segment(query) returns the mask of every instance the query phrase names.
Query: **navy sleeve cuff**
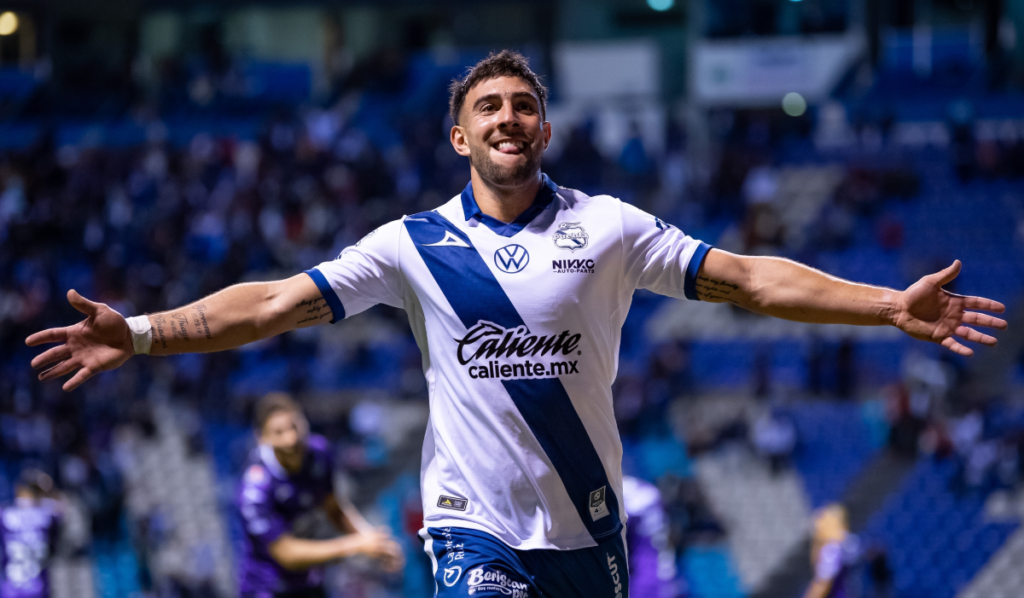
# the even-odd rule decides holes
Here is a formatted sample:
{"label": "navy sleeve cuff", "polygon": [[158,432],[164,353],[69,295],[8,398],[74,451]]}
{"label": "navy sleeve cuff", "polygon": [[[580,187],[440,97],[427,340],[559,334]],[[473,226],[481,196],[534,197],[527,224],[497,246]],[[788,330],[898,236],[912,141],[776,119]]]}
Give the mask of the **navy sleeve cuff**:
{"label": "navy sleeve cuff", "polygon": [[345,318],[345,310],[339,298],[322,273],[314,267],[304,272],[313,280],[332,311],[333,318],[330,323],[332,324]]}
{"label": "navy sleeve cuff", "polygon": [[708,253],[712,247],[706,243],[700,242],[689,262],[686,271],[684,281],[684,293],[687,299],[692,300],[698,300],[696,289],[696,280],[701,266]]}

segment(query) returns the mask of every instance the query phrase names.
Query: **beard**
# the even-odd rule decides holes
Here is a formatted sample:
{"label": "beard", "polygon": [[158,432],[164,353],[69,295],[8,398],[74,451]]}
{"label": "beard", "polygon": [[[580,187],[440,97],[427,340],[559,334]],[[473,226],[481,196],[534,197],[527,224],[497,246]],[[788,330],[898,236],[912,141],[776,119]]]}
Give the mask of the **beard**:
{"label": "beard", "polygon": [[541,165],[541,154],[534,152],[532,147],[525,150],[523,154],[527,160],[514,166],[503,166],[493,161],[489,156],[490,146],[484,146],[483,151],[470,151],[470,163],[485,181],[496,186],[517,186],[527,183],[537,175]]}

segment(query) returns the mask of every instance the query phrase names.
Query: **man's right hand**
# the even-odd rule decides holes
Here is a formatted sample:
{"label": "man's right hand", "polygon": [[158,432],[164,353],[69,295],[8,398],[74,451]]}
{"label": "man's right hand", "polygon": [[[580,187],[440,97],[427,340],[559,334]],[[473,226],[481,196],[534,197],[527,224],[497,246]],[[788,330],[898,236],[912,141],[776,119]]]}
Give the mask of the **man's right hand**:
{"label": "man's right hand", "polygon": [[63,391],[72,391],[95,374],[117,368],[134,355],[129,329],[124,317],[104,304],[93,302],[81,296],[74,290],[68,290],[67,298],[73,307],[87,316],[84,320],[72,326],[48,329],[29,336],[26,340],[28,347],[51,343],[63,343],[35,357],[31,362],[32,368],[39,369],[53,365],[39,374],[39,380],[44,381],[75,373],[63,386]]}
{"label": "man's right hand", "polygon": [[404,557],[400,546],[387,532],[385,528],[379,528],[371,531],[359,533],[357,536],[360,540],[358,552],[372,558],[380,560],[384,569],[390,572],[396,572],[404,566]]}

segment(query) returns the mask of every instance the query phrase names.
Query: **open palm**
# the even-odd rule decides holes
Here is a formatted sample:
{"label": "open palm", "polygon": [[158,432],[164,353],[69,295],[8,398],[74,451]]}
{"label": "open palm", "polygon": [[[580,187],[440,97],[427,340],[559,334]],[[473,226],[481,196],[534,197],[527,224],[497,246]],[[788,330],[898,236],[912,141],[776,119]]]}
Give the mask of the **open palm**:
{"label": "open palm", "polygon": [[911,336],[918,339],[937,343],[963,356],[973,356],[973,350],[959,342],[957,338],[990,346],[996,345],[997,340],[968,326],[972,325],[1000,329],[1008,327],[1005,320],[971,310],[981,310],[999,313],[1006,311],[1003,304],[986,298],[957,295],[941,288],[956,278],[961,268],[960,260],[956,260],[952,265],[941,271],[924,277],[901,293],[901,305],[896,317],[896,326]]}
{"label": "open palm", "polygon": [[92,302],[79,295],[75,290],[69,290],[67,297],[73,307],[87,316],[84,320],[71,326],[45,330],[29,336],[26,340],[28,347],[51,343],[63,343],[35,357],[31,362],[32,368],[39,369],[55,363],[39,375],[41,382],[74,373],[73,377],[62,386],[65,391],[73,390],[97,373],[117,368],[134,355],[129,329],[124,317],[104,304]]}

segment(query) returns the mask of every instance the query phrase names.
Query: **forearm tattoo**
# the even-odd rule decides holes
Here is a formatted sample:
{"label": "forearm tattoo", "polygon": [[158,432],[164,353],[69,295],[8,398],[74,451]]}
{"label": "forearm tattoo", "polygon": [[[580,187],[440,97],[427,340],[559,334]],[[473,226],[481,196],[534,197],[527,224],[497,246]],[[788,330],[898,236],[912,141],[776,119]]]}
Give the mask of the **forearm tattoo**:
{"label": "forearm tattoo", "polygon": [[715,301],[736,303],[736,298],[731,295],[739,288],[737,285],[724,280],[718,280],[710,278],[706,276],[701,275],[697,277],[696,287],[698,299],[705,301]]}
{"label": "forearm tattoo", "polygon": [[177,339],[183,339],[186,343],[190,341],[187,328],[188,319],[186,315],[182,313],[175,313],[171,315],[172,321],[171,326],[172,338]]}
{"label": "forearm tattoo", "polygon": [[167,339],[164,327],[167,323],[163,315],[153,316],[153,323],[156,328],[157,335],[163,349],[167,349]]}
{"label": "forearm tattoo", "polygon": [[205,335],[205,338],[212,340],[212,336],[205,314],[206,308],[204,304],[200,304],[190,307],[194,312],[192,316],[192,320],[197,334]]}
{"label": "forearm tattoo", "polygon": [[301,301],[295,305],[295,309],[302,310],[301,319],[297,321],[297,325],[314,322],[318,322],[323,319],[331,317],[332,313],[323,297],[315,299]]}

